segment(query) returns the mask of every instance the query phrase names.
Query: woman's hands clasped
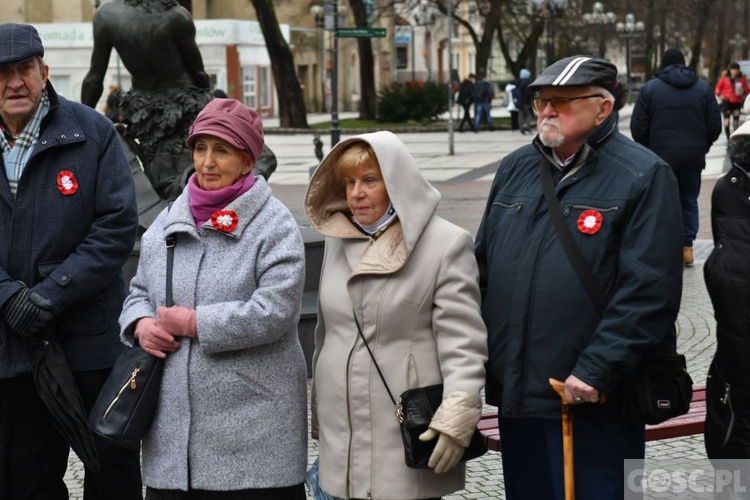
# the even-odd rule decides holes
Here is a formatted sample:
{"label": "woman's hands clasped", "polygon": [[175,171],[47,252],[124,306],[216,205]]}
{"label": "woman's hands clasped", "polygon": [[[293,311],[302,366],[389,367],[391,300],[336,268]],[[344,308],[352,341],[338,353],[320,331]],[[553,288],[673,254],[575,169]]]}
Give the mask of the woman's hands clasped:
{"label": "woman's hands clasped", "polygon": [[429,429],[419,436],[420,441],[427,442],[437,437],[438,441],[428,462],[428,466],[433,469],[435,473],[440,474],[446,472],[456,466],[465,452],[466,448],[453,440],[450,436],[432,429]]}
{"label": "woman's hands clasped", "polygon": [[197,324],[195,311],[184,307],[157,307],[157,318],[141,318],[136,324],[134,336],[144,350],[155,357],[165,358],[167,354],[176,351],[179,345],[175,337],[197,337]]}

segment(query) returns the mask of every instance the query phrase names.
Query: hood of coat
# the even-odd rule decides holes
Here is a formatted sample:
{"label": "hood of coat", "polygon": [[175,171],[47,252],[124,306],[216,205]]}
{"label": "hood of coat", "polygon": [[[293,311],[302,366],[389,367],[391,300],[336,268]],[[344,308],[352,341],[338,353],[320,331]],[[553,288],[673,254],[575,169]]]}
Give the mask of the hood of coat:
{"label": "hood of coat", "polygon": [[674,64],[666,67],[658,73],[658,78],[676,88],[690,88],[695,84],[698,78],[695,72],[690,68],[680,64]]}
{"label": "hood of coat", "polygon": [[348,238],[366,237],[351,223],[346,197],[345,187],[336,177],[334,165],[348,144],[358,141],[367,142],[372,148],[378,160],[389,197],[398,215],[407,256],[412,251],[424,228],[436,211],[441,195],[421,174],[417,165],[407,148],[395,134],[387,131],[381,131],[351,137],[337,144],[322,161],[311,178],[305,198],[305,210],[312,227],[324,235],[329,237]]}

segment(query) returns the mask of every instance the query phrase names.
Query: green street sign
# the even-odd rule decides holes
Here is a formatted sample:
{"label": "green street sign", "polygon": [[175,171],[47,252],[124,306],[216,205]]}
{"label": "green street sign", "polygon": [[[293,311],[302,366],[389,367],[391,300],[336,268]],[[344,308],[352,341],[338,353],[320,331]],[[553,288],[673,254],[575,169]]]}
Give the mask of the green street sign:
{"label": "green street sign", "polygon": [[381,38],[386,36],[386,28],[339,28],[337,31],[337,36],[341,38]]}

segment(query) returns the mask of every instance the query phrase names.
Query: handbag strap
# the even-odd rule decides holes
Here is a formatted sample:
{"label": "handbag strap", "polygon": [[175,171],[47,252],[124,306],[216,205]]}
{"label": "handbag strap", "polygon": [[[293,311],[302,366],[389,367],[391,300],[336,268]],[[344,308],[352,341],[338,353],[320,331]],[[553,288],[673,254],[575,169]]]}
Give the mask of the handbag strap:
{"label": "handbag strap", "polygon": [[397,403],[394,397],[375,358],[364,336],[357,318],[356,314],[353,309],[353,314],[355,323],[357,327],[358,332],[372,360],[389,396],[394,405],[397,406]]}
{"label": "handbag strap", "polygon": [[[166,294],[165,303],[166,307],[173,307],[173,302],[172,288],[173,280],[172,274],[173,270],[174,248],[176,242],[176,238],[174,235],[170,235],[165,238],[165,243],[167,251],[166,264],[166,289],[165,287]],[[169,202],[167,209],[168,213],[171,208],[173,202]]]}
{"label": "handbag strap", "polygon": [[560,204],[556,194],[551,172],[552,165],[543,154],[540,166],[540,173],[544,195],[552,221],[564,250],[574,270],[598,312],[602,316],[606,306],[604,295],[594,275],[579,248],[576,244],[564,218]]}

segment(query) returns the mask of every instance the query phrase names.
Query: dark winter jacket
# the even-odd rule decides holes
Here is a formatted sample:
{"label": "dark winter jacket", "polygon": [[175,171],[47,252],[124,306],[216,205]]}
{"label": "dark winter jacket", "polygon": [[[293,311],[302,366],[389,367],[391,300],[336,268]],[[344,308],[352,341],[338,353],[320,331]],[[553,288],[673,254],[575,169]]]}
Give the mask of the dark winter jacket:
{"label": "dark winter jacket", "polygon": [[[740,166],[736,164],[717,183],[712,194],[711,217],[714,242],[714,248],[704,267],[705,282],[712,302],[717,323],[717,350],[709,371],[707,386],[706,446],[709,458],[750,458],[750,372],[747,367],[750,359],[750,244],[750,179]],[[750,165],[746,165],[745,170],[750,171]]]}
{"label": "dark winter jacket", "polygon": [[721,133],[722,126],[720,110],[710,86],[704,81],[699,79],[693,70],[681,64],[666,66],[656,77],[645,84],[640,93],[633,110],[630,125],[631,134],[635,141],[649,148],[675,169],[688,169],[699,170],[705,167],[705,156],[711,146]]}
{"label": "dark winter jacket", "polygon": [[[134,186],[130,168],[111,120],[92,109],[58,96],[48,81],[51,109],[41,123],[40,136],[20,179],[15,200],[11,192],[0,156],[0,244],[0,308],[24,284],[51,302],[56,318],[38,336],[56,338],[61,344],[73,372],[111,367],[123,347],[119,339],[118,317],[124,297],[121,268],[130,255],[134,243],[138,221]],[[30,371],[29,346],[40,342],[37,337],[23,338],[12,332],[4,321],[0,321],[0,379]],[[77,190],[64,195],[60,182],[61,171],[70,171],[77,182]]]}
{"label": "dark winter jacket", "polygon": [[494,93],[491,84],[485,80],[481,79],[477,80],[473,87],[473,101],[477,103],[489,103],[494,99]]}
{"label": "dark winter jacket", "polygon": [[457,103],[461,105],[469,105],[473,103],[473,99],[474,83],[467,78],[462,81],[459,89],[457,99]]}
{"label": "dark winter jacket", "polygon": [[[489,333],[489,355],[486,394],[488,404],[499,406],[502,417],[560,418],[560,401],[547,382],[550,376],[564,381],[571,374],[604,393],[612,394],[622,377],[633,370],[650,348],[662,340],[676,320],[682,289],[682,236],[678,191],[673,172],[657,156],[618,133],[613,114],[592,133],[575,160],[574,168],[555,188],[570,232],[596,277],[608,304],[601,319],[569,262],[553,226],[543,194],[540,178],[541,154],[551,159],[551,150],[542,146],[538,139],[505,157],[498,168],[477,237],[475,250],[479,265],[483,315]],[[583,231],[583,222],[593,209],[601,216],[601,225],[590,234]],[[609,404],[588,406],[592,411],[606,411]]]}

